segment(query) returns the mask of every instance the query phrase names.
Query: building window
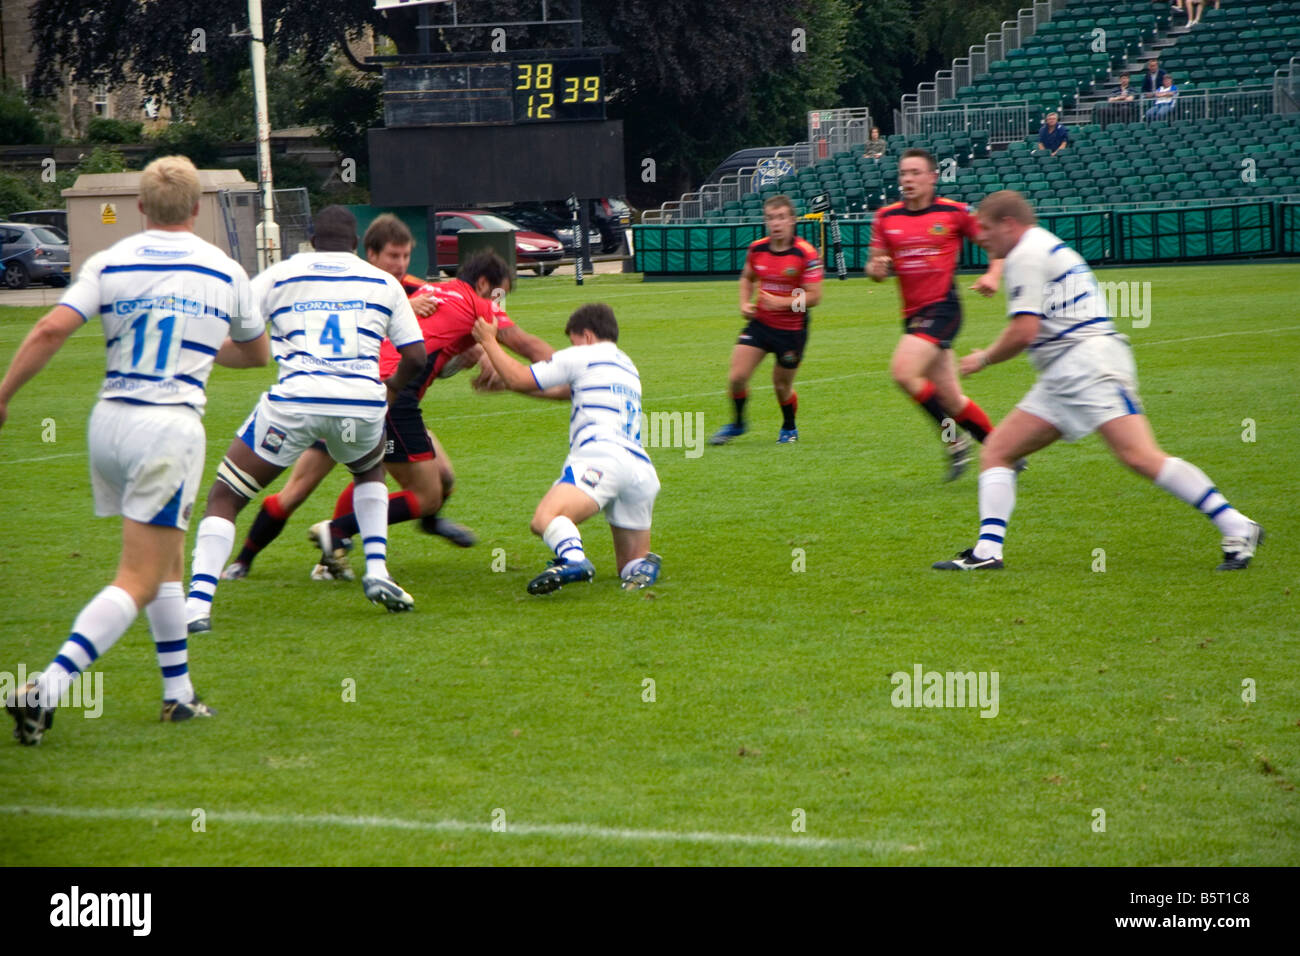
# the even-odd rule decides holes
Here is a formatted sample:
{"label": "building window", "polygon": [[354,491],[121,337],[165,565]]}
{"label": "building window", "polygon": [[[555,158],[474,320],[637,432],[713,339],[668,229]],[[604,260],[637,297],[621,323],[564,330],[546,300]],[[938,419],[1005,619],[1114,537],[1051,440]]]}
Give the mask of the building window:
{"label": "building window", "polygon": [[101,85],[94,88],[92,96],[92,105],[93,115],[97,117],[111,118],[112,110],[108,87],[105,85]]}

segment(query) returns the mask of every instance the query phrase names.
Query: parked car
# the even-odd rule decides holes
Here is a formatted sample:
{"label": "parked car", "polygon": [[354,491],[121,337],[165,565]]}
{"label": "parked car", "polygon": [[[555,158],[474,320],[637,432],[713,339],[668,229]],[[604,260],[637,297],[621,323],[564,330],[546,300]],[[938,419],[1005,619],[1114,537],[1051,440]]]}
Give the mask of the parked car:
{"label": "parked car", "polygon": [[33,281],[59,286],[67,285],[70,275],[70,263],[69,248],[66,237],[49,226],[4,221],[0,226],[0,265],[3,269],[0,279],[5,287],[11,289],[24,289]]}
{"label": "parked car", "polygon": [[[565,257],[576,257],[575,231],[570,218],[565,218],[548,210],[540,204],[516,204],[500,208],[494,208],[491,212],[518,223],[525,228],[560,241],[563,247]],[[603,240],[600,229],[593,222],[588,231],[588,243],[593,251],[601,252]]]}
{"label": "parked car", "polygon": [[[621,198],[611,197],[589,200],[588,214],[590,223],[600,234],[600,243],[593,243],[593,251],[609,254],[621,251],[623,246],[623,230],[631,225],[632,219],[631,207]],[[545,209],[553,215],[569,220],[571,215],[564,200],[548,203]]]}
{"label": "parked car", "polygon": [[548,236],[525,229],[519,224],[496,214],[475,210],[438,212],[437,263],[441,272],[450,275],[454,274],[458,265],[458,233],[463,229],[515,230],[516,266],[535,268],[538,275],[550,274],[564,255],[562,242]]}
{"label": "parked car", "polygon": [[43,209],[17,212],[10,214],[5,221],[49,226],[61,233],[66,243],[68,234],[68,223],[66,210],[60,209]]}

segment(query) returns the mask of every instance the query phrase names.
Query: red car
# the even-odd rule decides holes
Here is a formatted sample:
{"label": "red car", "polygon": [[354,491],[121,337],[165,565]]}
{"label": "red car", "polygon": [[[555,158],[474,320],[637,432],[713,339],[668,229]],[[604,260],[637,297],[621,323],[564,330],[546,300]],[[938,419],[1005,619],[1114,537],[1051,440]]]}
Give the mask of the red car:
{"label": "red car", "polygon": [[468,210],[438,212],[437,262],[440,270],[449,275],[454,274],[459,261],[457,233],[463,229],[515,230],[516,255],[517,265],[520,269],[527,267],[535,268],[538,275],[549,274],[555,269],[563,255],[563,244],[550,237],[526,230],[506,218],[486,212]]}

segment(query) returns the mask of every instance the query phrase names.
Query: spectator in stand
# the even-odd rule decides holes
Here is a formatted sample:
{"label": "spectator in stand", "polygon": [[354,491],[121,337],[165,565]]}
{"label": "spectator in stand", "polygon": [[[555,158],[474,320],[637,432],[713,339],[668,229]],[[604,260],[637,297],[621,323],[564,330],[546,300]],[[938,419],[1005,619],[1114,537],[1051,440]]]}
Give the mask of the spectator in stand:
{"label": "spectator in stand", "polygon": [[1187,26],[1190,27],[1199,24],[1204,8],[1205,0],[1186,0],[1186,4],[1188,16]]}
{"label": "spectator in stand", "polygon": [[878,127],[872,127],[870,131],[870,137],[868,141],[865,145],[864,155],[868,158],[879,160],[886,154],[887,148],[886,140],[882,138]]}
{"label": "spectator in stand", "polygon": [[1059,116],[1055,111],[1047,114],[1045,121],[1038,134],[1037,150],[1044,150],[1054,157],[1068,145],[1069,139],[1068,128],[1059,123]]}
{"label": "spectator in stand", "polygon": [[1136,118],[1136,111],[1134,105],[1136,97],[1130,83],[1130,75],[1126,72],[1119,74],[1118,85],[1114,88],[1105,105],[1100,111],[1103,123],[1125,121]]}
{"label": "spectator in stand", "polygon": [[1154,93],[1155,105],[1148,109],[1145,115],[1145,119],[1150,121],[1164,119],[1170,116],[1177,99],[1178,88],[1173,82],[1172,76],[1164,72],[1161,87]]}
{"label": "spectator in stand", "polygon": [[1142,94],[1153,94],[1161,87],[1166,72],[1159,68],[1157,59],[1153,58],[1147,61],[1147,69],[1143,75]]}

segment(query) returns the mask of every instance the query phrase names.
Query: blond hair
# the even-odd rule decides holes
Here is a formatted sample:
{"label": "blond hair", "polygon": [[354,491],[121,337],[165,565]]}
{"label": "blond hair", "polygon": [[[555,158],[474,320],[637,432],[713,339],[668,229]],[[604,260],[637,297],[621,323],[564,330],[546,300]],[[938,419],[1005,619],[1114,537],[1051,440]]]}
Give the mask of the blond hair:
{"label": "blond hair", "polygon": [[1029,201],[1018,192],[1010,190],[1002,190],[991,193],[979,203],[978,214],[988,221],[994,223],[1006,218],[1010,218],[1023,225],[1034,226],[1037,222],[1034,210]]}
{"label": "blond hair", "polygon": [[147,165],[140,177],[140,201],[144,214],[150,221],[159,225],[180,225],[190,219],[201,196],[201,188],[197,169],[188,157],[176,155],[160,157]]}

